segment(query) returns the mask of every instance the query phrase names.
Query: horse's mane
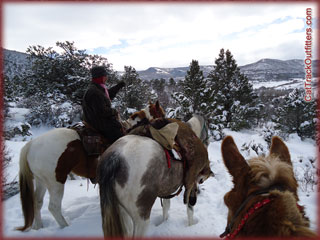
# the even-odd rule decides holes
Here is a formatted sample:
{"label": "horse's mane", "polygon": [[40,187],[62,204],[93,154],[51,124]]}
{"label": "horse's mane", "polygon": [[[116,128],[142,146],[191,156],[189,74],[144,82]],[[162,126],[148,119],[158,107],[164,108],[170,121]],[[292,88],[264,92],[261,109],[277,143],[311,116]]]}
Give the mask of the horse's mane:
{"label": "horse's mane", "polygon": [[273,185],[278,185],[285,186],[294,193],[296,192],[298,186],[294,176],[293,169],[291,165],[285,162],[279,160],[279,158],[273,155],[270,155],[266,157],[259,157],[248,160],[253,178],[252,179],[257,185],[263,188],[267,188]]}

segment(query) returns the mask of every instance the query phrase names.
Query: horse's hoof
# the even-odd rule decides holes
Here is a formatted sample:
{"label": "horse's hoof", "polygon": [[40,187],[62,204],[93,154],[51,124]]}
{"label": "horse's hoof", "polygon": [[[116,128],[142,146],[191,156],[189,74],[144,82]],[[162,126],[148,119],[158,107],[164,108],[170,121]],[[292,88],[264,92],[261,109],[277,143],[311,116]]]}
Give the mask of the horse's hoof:
{"label": "horse's hoof", "polygon": [[90,178],[90,180],[92,184],[96,184],[97,182],[97,178]]}
{"label": "horse's hoof", "polygon": [[197,197],[195,196],[190,196],[189,199],[189,204],[188,202],[189,205],[194,206],[195,205],[197,201]]}
{"label": "horse's hoof", "polygon": [[43,228],[43,224],[34,224],[32,227],[33,230],[38,230],[42,228]]}
{"label": "horse's hoof", "polygon": [[62,229],[69,226],[69,224],[64,224],[66,225],[60,225],[61,230]]}

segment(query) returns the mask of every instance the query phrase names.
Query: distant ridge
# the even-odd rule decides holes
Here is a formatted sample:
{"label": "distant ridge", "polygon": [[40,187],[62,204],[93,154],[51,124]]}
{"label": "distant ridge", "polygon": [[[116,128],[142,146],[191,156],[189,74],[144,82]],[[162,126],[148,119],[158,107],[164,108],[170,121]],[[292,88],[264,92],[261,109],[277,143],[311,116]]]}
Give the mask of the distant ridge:
{"label": "distant ridge", "polygon": [[[240,71],[246,75],[250,81],[274,81],[287,80],[293,78],[304,78],[305,74],[304,67],[304,60],[299,59],[285,60],[271,59],[265,58],[267,59],[262,59],[254,63],[248,64],[240,67]],[[146,70],[142,71],[138,71],[141,78],[145,80],[158,79],[162,78],[167,79],[173,78],[176,80],[184,79],[185,76],[189,67],[169,68],[165,68],[151,67]],[[207,65],[205,66],[200,66],[200,68],[203,72],[206,77],[213,68],[213,65]],[[317,68],[318,60],[313,60],[313,76],[316,77],[318,76],[317,72]]]}
{"label": "distant ridge", "polygon": [[[240,66],[240,71],[246,75],[250,81],[273,81],[288,80],[294,78],[304,78],[305,74],[304,65],[304,60],[300,59],[284,60],[273,59],[265,58],[253,63],[242,66]],[[10,78],[17,74],[21,73],[30,67],[30,64],[28,58],[28,54],[10,50],[3,49],[4,57],[4,70],[8,78]],[[140,78],[144,80],[160,79],[163,78],[167,80],[171,78],[177,81],[179,80],[183,80],[189,68],[190,67],[163,68],[155,67],[151,67],[142,71],[138,71]],[[200,67],[206,77],[213,69],[213,65],[205,65]],[[313,60],[313,76],[318,78],[317,68],[318,64],[318,60]]]}

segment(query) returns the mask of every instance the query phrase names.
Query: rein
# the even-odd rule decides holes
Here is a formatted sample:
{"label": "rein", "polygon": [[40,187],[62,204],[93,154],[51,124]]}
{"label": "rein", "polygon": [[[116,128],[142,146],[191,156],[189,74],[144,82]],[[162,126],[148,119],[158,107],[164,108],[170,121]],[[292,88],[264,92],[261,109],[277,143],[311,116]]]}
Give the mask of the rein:
{"label": "rein", "polygon": [[254,212],[258,210],[272,201],[272,199],[268,198],[267,198],[262,201],[257,202],[254,206],[249,209],[249,210],[244,216],[241,220],[240,223],[237,228],[232,234],[230,233],[228,233],[225,239],[230,240],[234,238],[241,230],[248,219]]}
{"label": "rein", "polygon": [[[248,218],[249,216],[249,212],[246,214],[244,218],[247,216],[247,217],[244,221],[244,219],[241,220],[240,224],[234,233],[231,234],[231,231],[237,218],[246,206],[248,202],[258,195],[260,195],[268,193],[273,190],[278,190],[283,191],[284,189],[283,187],[275,185],[268,188],[264,189],[254,192],[248,196],[248,197],[240,206],[237,210],[234,216],[231,221],[227,226],[225,230],[225,232],[220,235],[220,238],[222,238],[226,236],[226,239],[231,239],[235,237],[239,232],[242,228],[245,222]],[[269,198],[269,201],[266,203],[260,206],[260,205],[261,202],[257,203],[249,210],[250,212],[253,207],[254,208],[254,209],[252,213],[250,215],[255,211],[271,201]],[[256,210],[255,208],[257,204],[259,205],[259,206]]]}

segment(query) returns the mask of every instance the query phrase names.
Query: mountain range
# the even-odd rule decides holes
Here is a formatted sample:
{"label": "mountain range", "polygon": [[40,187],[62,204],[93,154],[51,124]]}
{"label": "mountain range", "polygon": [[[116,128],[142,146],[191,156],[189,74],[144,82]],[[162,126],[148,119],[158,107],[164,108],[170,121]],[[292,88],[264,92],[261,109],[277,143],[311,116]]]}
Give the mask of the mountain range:
{"label": "mountain range", "polygon": [[[305,78],[305,69],[304,60],[300,59],[286,60],[270,59],[266,58],[250,64],[244,65],[239,67],[241,72],[247,76],[250,81],[275,81],[288,80],[294,78]],[[30,63],[28,59],[28,54],[10,50],[4,49],[4,74],[10,79],[16,74],[18,75],[30,67]],[[184,79],[189,67],[163,68],[155,67],[151,67],[142,71],[137,71],[141,79],[146,80],[159,79],[163,78],[167,80],[171,78],[175,79],[176,81]],[[199,66],[203,73],[206,77],[214,67],[211,65]],[[318,64],[318,60],[314,60],[312,65],[313,67],[313,77],[318,77],[317,68]]]}
{"label": "mountain range", "polygon": [[[254,81],[275,81],[288,80],[294,78],[305,78],[304,61],[300,59],[286,60],[270,59],[266,58],[250,64],[244,65],[239,67],[241,73],[245,74],[249,80]],[[168,79],[172,78],[176,80],[183,79],[188,71],[189,67],[167,68],[150,67],[146,70],[142,71],[138,71],[139,75],[142,79],[148,80],[152,79],[161,78]],[[210,72],[214,68],[213,65],[207,65],[205,66],[200,66],[200,68],[203,72],[204,76],[207,76]],[[313,76],[316,77],[318,76],[317,72],[318,60],[314,60],[312,65],[313,67]]]}

